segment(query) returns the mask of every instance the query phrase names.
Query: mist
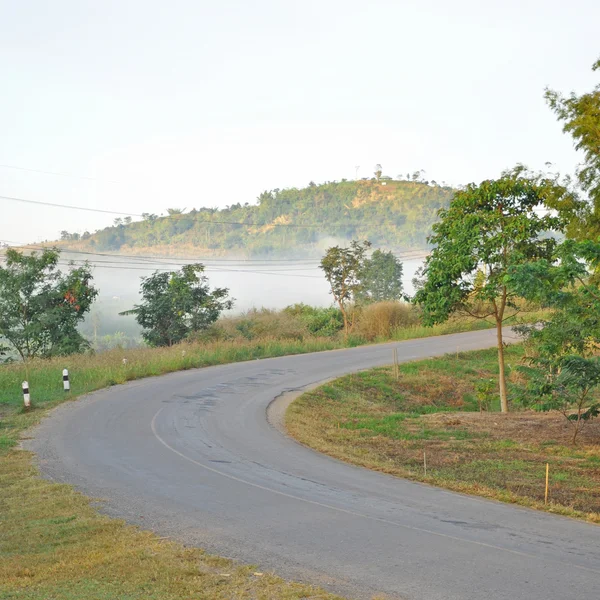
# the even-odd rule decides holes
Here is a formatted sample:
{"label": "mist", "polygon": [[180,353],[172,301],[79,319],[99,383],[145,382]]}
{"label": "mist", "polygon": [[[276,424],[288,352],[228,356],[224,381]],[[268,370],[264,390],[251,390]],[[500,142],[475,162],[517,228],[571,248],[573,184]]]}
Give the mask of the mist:
{"label": "mist", "polygon": [[[327,283],[315,260],[307,267],[269,266],[243,266],[242,261],[229,265],[216,265],[214,261],[198,259],[197,261],[206,264],[206,272],[210,287],[227,287],[235,301],[234,308],[226,314],[234,315],[255,308],[281,309],[292,304],[301,303],[322,307],[332,305],[332,297]],[[142,277],[150,275],[157,269],[179,269],[183,263],[172,258],[173,262],[140,260],[133,256],[110,256],[111,264],[103,264],[90,257],[95,286],[99,289],[99,295],[81,328],[83,334],[90,338],[111,335],[121,332],[128,338],[139,338],[140,330],[133,316],[120,316],[119,313],[133,307],[140,300],[139,289]],[[403,260],[403,282],[405,293],[413,294],[412,280],[417,270],[423,263],[423,258]],[[61,262],[71,260],[81,261],[81,256],[62,252]]]}

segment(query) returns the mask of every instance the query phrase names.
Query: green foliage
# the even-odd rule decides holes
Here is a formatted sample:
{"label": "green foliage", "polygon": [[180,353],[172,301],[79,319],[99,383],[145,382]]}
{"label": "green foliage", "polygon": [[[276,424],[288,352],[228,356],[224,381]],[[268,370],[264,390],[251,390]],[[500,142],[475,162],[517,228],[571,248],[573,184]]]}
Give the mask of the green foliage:
{"label": "green foliage", "polygon": [[492,315],[502,318],[504,309],[518,295],[508,285],[507,272],[516,265],[551,257],[556,244],[555,238],[542,236],[548,232],[561,230],[561,219],[550,215],[538,216],[536,209],[543,207],[549,198],[555,198],[567,192],[552,180],[529,176],[518,168],[504,174],[500,179],[484,181],[479,185],[471,184],[455,194],[449,209],[440,211],[440,221],[433,226],[434,235],[429,239],[435,248],[426,261],[424,273],[426,280],[422,288],[417,293],[415,300],[424,307],[424,321],[431,324],[444,321],[454,312],[461,309],[470,312],[479,305],[489,308]]}
{"label": "green foliage", "polygon": [[[567,97],[555,91],[546,89],[546,98],[551,108],[563,124],[563,131],[571,134],[575,142],[575,147],[584,154],[584,162],[577,174],[580,185],[589,195],[592,204],[571,201],[566,204],[557,205],[556,208],[566,209],[571,218],[569,229],[569,234],[577,239],[596,238],[600,233],[600,85],[596,85],[593,91],[578,96],[573,92]],[[600,70],[600,59],[592,67],[594,71]]]}
{"label": "green foliage", "polygon": [[529,340],[534,347],[537,354],[547,357],[559,358],[574,354],[590,356],[595,352],[600,339],[600,322],[597,317],[600,312],[600,290],[597,283],[590,276],[590,272],[598,269],[600,250],[600,244],[588,241],[582,242],[566,240],[556,250],[552,258],[517,266],[510,271],[510,282],[520,295],[541,305],[552,309],[551,316],[543,322],[541,327],[521,326],[520,330]]}
{"label": "green foliage", "polygon": [[475,386],[475,393],[478,403],[480,412],[489,411],[497,402],[498,395],[497,392],[497,388],[495,380],[490,378],[491,379],[485,379],[479,382]]}
{"label": "green foliage", "polygon": [[592,393],[600,384],[600,357],[593,357],[587,358],[576,355],[547,357],[543,355],[530,359],[531,366],[526,366],[519,368],[528,378],[528,383],[521,395],[520,400],[522,404],[543,411],[555,410],[561,412],[573,427],[573,443],[575,443],[578,434],[585,423],[600,415],[600,404]]}
{"label": "green foliage", "polygon": [[298,254],[299,248],[307,255],[320,253],[324,240],[370,239],[375,245],[391,248],[423,248],[439,208],[447,207],[453,190],[449,187],[409,181],[385,181],[386,185],[373,181],[346,181],[310,185],[303,189],[288,189],[263,192],[254,205],[237,203],[223,209],[202,208],[163,217],[143,212],[143,220],[126,225],[120,223],[99,231],[86,240],[75,243],[67,241],[67,246],[113,252],[123,247],[151,247],[188,245],[207,250],[229,250],[249,255]]}
{"label": "green foliage", "polygon": [[596,282],[590,279],[589,269],[597,271],[600,258],[600,244],[589,241],[579,242],[568,240],[558,247],[553,257],[534,264],[526,264],[513,268],[511,275],[512,284],[525,296],[554,309],[549,319],[536,326],[521,326],[519,331],[527,337],[531,350],[528,367],[521,368],[529,377],[529,384],[523,391],[521,401],[539,410],[559,410],[574,426],[573,443],[585,422],[599,414],[600,405],[592,399],[591,393],[600,383],[600,362],[596,355],[600,337],[600,290]]}
{"label": "green foliage", "polygon": [[365,261],[361,277],[361,281],[363,288],[358,294],[358,299],[364,302],[377,302],[399,300],[402,296],[402,282],[403,266],[401,261],[391,252],[385,252],[378,249],[373,252],[371,257]]}
{"label": "green foliage", "polygon": [[348,303],[358,300],[364,289],[363,277],[366,259],[366,252],[371,245],[369,241],[359,241],[353,240],[349,247],[334,246],[328,249],[320,264],[320,268],[322,269],[329,284],[331,292],[342,313],[346,335],[350,332],[353,323],[349,319]]}
{"label": "green foliage", "polygon": [[300,319],[306,326],[311,335],[330,337],[335,335],[341,331],[344,325],[342,312],[338,308],[332,307],[323,308],[311,306],[301,303],[284,308],[285,312]]}
{"label": "green foliage", "polygon": [[66,275],[57,270],[60,252],[56,250],[45,250],[41,253],[26,254],[10,249],[6,252],[6,267],[0,267],[0,339],[6,340],[23,359],[79,353],[89,345],[77,330],[77,325],[83,320],[98,292],[91,284],[92,276],[88,265],[70,269]]}
{"label": "green foliage", "polygon": [[211,291],[208,284],[208,278],[203,274],[204,266],[198,263],[183,266],[180,271],[157,273],[143,278],[140,290],[143,302],[135,308],[120,314],[134,314],[139,325],[144,329],[142,336],[150,346],[170,346],[181,341],[194,332],[203,330],[216,321],[222,311],[232,308],[233,300],[227,298],[229,290],[225,288],[216,288]]}
{"label": "green foliage", "polygon": [[435,247],[425,264],[424,273],[426,280],[414,298],[423,308],[423,317],[426,324],[442,323],[454,312],[463,311],[472,316],[482,318],[493,317],[498,333],[499,380],[501,402],[504,413],[508,410],[503,358],[502,324],[506,318],[506,307],[515,308],[519,292],[511,283],[510,273],[521,265],[551,258],[558,242],[547,232],[561,232],[562,220],[549,214],[540,215],[535,211],[550,201],[565,196],[568,191],[554,180],[528,174],[520,166],[504,173],[500,179],[483,181],[480,185],[471,184],[455,194],[449,209],[440,211],[440,221],[433,226],[434,235],[429,240]]}

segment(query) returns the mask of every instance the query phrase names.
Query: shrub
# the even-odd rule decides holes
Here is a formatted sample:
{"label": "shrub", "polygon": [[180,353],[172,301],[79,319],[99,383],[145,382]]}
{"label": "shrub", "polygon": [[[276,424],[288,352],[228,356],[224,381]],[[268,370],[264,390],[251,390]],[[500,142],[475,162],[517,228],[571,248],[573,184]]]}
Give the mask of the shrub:
{"label": "shrub", "polygon": [[369,340],[380,338],[390,338],[396,329],[412,326],[418,324],[419,320],[418,310],[408,303],[388,301],[371,304],[364,307],[359,315],[356,333]]}
{"label": "shrub", "polygon": [[253,340],[262,338],[275,339],[288,339],[301,340],[308,336],[309,332],[302,320],[283,311],[279,311],[262,308],[249,310],[238,316],[222,318],[208,333],[214,339],[223,339],[234,340],[238,339]]}
{"label": "shrub", "polygon": [[299,319],[303,322],[310,333],[317,336],[325,336],[330,337],[335,335],[343,329],[343,316],[341,310],[335,307],[331,307],[323,308],[310,306],[302,303],[299,303],[285,308],[283,312]]}

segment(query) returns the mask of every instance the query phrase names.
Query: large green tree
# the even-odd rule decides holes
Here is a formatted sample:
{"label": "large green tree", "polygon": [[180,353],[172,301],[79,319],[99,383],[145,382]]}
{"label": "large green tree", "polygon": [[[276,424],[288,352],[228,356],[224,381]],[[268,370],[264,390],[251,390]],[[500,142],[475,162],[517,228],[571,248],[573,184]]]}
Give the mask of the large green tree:
{"label": "large green tree", "polygon": [[557,242],[547,233],[561,230],[561,219],[543,211],[545,204],[567,192],[553,180],[531,175],[519,167],[504,173],[498,180],[487,180],[478,185],[472,184],[455,194],[448,209],[439,211],[440,221],[434,225],[430,242],[434,248],[426,261],[424,270],[425,282],[414,298],[422,306],[424,321],[428,324],[443,322],[454,312],[460,311],[476,317],[490,319],[496,326],[498,355],[501,410],[507,413],[508,407],[504,360],[503,325],[508,316],[507,309],[515,306],[519,294],[510,284],[509,271],[517,265],[551,257]]}
{"label": "large green tree", "polygon": [[349,247],[335,246],[328,248],[320,263],[320,267],[323,271],[330,287],[330,291],[342,314],[343,318],[345,336],[353,329],[353,318],[349,311],[349,304],[359,299],[364,289],[363,276],[365,266],[367,249],[372,245],[369,241],[359,241],[353,240]]}
{"label": "large green tree", "polygon": [[[600,235],[600,83],[592,91],[579,95],[572,93],[566,96],[556,91],[547,89],[545,95],[551,108],[563,124],[563,131],[572,135],[577,149],[583,153],[583,164],[578,170],[577,174],[580,185],[587,192],[590,202],[573,203],[569,202],[566,206],[560,205],[556,208],[568,208],[572,218],[568,233],[577,239],[596,238]],[[592,67],[594,71],[600,70],[600,59]]]}
{"label": "large green tree", "polygon": [[361,281],[363,288],[358,295],[359,299],[363,301],[374,302],[397,300],[402,297],[402,291],[403,287],[402,282],[403,266],[401,261],[390,251],[386,252],[378,249],[373,252],[370,258],[365,260],[361,276]]}
{"label": "large green tree", "polygon": [[10,249],[6,253],[6,265],[0,268],[0,339],[4,339],[24,360],[35,357],[47,357],[81,352],[90,346],[77,330],[77,326],[83,319],[98,293],[92,284],[92,276],[89,266],[73,267],[65,275],[58,270],[60,251],[47,249],[39,253],[28,253]]}
{"label": "large green tree", "polygon": [[180,271],[164,272],[156,272],[151,276],[142,278],[141,289],[142,303],[120,314],[133,314],[143,330],[142,336],[150,346],[170,346],[183,340],[192,333],[204,329],[217,320],[222,311],[232,308],[234,299],[228,298],[229,290],[225,288],[216,288],[211,291],[202,263],[184,265]]}

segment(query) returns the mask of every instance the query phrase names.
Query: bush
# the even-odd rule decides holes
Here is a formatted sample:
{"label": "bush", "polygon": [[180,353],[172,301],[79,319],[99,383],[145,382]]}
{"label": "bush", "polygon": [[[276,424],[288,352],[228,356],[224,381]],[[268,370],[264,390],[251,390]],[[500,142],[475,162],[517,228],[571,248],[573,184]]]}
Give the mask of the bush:
{"label": "bush", "polygon": [[286,340],[302,340],[310,335],[308,329],[301,319],[282,311],[277,311],[263,308],[249,310],[239,316],[222,318],[206,333],[210,338],[211,334],[213,339],[238,340],[253,340],[262,338]]}
{"label": "bush", "polygon": [[364,307],[358,316],[358,321],[356,329],[356,333],[369,340],[373,340],[379,338],[390,338],[397,329],[417,325],[419,322],[419,314],[417,309],[408,303],[388,301],[371,304]]}
{"label": "bush", "polygon": [[321,308],[299,303],[285,308],[283,312],[301,320],[312,335],[330,337],[335,335],[343,329],[343,317],[341,311],[336,307]]}

